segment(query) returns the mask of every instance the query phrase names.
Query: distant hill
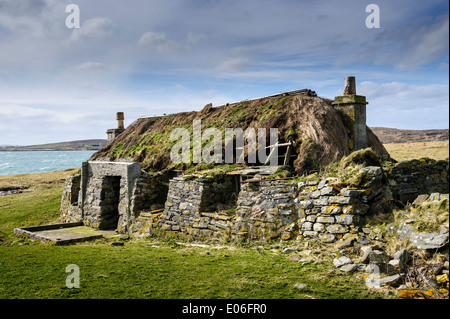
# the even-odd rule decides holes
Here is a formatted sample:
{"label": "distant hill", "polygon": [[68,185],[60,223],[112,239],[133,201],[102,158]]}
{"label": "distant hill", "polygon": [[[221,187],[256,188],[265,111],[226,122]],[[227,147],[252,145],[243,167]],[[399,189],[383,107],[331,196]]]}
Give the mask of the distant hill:
{"label": "distant hill", "polygon": [[371,127],[371,130],[376,134],[379,139],[383,144],[398,143],[407,143],[426,142],[449,141],[449,129],[441,129],[419,130],[406,130],[390,128],[380,127]]}
{"label": "distant hill", "polygon": [[38,145],[22,146],[10,146],[0,147],[0,150],[7,151],[15,150],[15,151],[38,150],[56,150],[60,151],[79,150],[98,150],[105,146],[107,143],[106,139],[91,139],[87,140],[81,140],[65,142],[45,144]]}

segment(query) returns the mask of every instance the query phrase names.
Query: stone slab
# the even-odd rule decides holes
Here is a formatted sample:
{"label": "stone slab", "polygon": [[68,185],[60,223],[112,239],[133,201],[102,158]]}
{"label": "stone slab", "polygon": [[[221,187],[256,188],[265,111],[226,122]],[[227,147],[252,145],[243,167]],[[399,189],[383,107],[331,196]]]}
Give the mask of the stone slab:
{"label": "stone slab", "polygon": [[82,222],[71,223],[48,225],[28,227],[18,228],[13,229],[16,235],[25,235],[31,238],[47,241],[51,241],[58,245],[63,245],[83,241],[95,239],[114,234],[114,231],[96,230],[92,228],[84,226]]}

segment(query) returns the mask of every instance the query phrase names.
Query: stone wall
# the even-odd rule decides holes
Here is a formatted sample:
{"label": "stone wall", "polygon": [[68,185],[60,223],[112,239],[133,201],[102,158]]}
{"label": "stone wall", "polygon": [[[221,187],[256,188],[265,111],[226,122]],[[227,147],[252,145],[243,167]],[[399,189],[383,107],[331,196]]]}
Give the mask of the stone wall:
{"label": "stone wall", "polygon": [[223,192],[236,190],[236,186],[231,179],[208,180],[203,178],[187,179],[180,177],[170,180],[169,190],[164,212],[143,212],[136,220],[133,232],[141,236],[165,236],[198,240],[212,239],[227,240],[269,240],[281,237],[285,240],[301,237],[316,237],[326,242],[333,242],[347,233],[357,233],[361,216],[383,212],[389,208],[390,193],[383,183],[383,170],[379,167],[367,167],[362,169],[366,174],[365,188],[359,189],[338,189],[331,186],[333,179],[300,182],[286,181],[246,181],[241,184],[236,203],[229,195],[228,209],[213,209],[212,203],[217,201],[217,195],[223,196]]}
{"label": "stone wall", "polygon": [[[232,216],[227,215],[235,204],[238,191],[235,176],[219,176],[213,179],[198,178],[192,179],[181,177],[177,177],[170,180],[168,193],[164,211],[162,214],[158,212],[154,213],[148,212],[141,213],[134,228],[138,235],[164,235],[174,237],[196,239],[219,239],[226,240],[229,236]],[[227,206],[230,210],[226,210]]]}
{"label": "stone wall", "polygon": [[298,193],[297,183],[292,182],[272,181],[263,181],[259,182],[251,182],[243,183],[237,202],[236,215],[233,227],[233,234],[240,238],[257,239],[273,239],[279,237],[284,227],[294,222],[298,219],[298,206],[296,200]]}
{"label": "stone wall", "polygon": [[[298,238],[317,238],[325,242],[333,242],[349,234],[357,234],[373,215],[391,212],[393,200],[405,200],[412,196],[434,192],[448,193],[448,161],[423,161],[417,160],[397,164],[383,169],[377,166],[364,167],[358,173],[362,177],[356,187],[343,187],[334,178],[320,179],[313,177],[299,181],[269,180],[249,180],[241,183],[238,175],[220,175],[212,177],[196,176],[174,177],[169,174],[149,175],[128,164],[123,163],[118,166],[102,163],[89,163],[82,171],[82,175],[69,177],[66,181],[61,207],[61,217],[65,222],[83,221],[87,225],[99,228],[117,225],[117,232],[140,236],[162,236],[198,240],[269,240],[279,238],[286,240]],[[117,208],[116,220],[107,214]]]}
{"label": "stone wall", "polygon": [[60,218],[63,223],[67,223],[78,222],[82,220],[82,213],[79,204],[78,205],[81,179],[81,175],[74,176],[70,176],[66,178],[62,197],[61,202],[60,214]]}
{"label": "stone wall", "polygon": [[[81,169],[81,175],[68,178],[66,181],[65,189],[62,196],[61,209],[61,219],[65,222],[83,221],[85,225],[101,229],[116,229],[120,232],[125,232],[127,228],[132,222],[131,213],[131,203],[132,191],[137,178],[141,173],[140,164],[128,162],[107,162],[84,162]],[[74,200],[78,192],[78,200]]]}
{"label": "stone wall", "polygon": [[412,203],[417,196],[422,194],[441,193],[449,193],[449,160],[443,160],[437,161],[430,159],[423,159],[417,160],[413,160],[401,162],[385,169],[388,180],[388,185],[392,192],[393,198],[406,204],[407,202]]}
{"label": "stone wall", "polygon": [[298,235],[305,237],[317,237],[326,242],[333,242],[348,233],[353,234],[357,234],[361,226],[365,216],[383,213],[390,210],[389,202],[392,197],[388,189],[383,183],[383,172],[380,167],[370,166],[361,169],[365,177],[364,186],[357,188],[345,188],[339,189],[332,186],[333,178],[328,179],[321,181],[312,181],[304,183],[299,183],[300,192],[299,195],[299,200],[300,207],[298,224],[299,228]]}

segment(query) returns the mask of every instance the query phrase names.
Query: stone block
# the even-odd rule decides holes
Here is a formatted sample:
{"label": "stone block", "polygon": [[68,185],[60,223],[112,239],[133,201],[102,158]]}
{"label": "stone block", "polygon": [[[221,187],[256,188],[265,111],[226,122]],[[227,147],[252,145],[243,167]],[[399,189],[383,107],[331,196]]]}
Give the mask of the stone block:
{"label": "stone block", "polygon": [[402,277],[402,275],[398,274],[383,277],[378,274],[372,274],[368,276],[367,275],[365,282],[367,287],[371,289],[374,288],[380,288],[386,286],[391,286],[395,287],[399,285],[401,281]]}
{"label": "stone block", "polygon": [[347,232],[347,228],[344,226],[340,224],[332,224],[326,228],[327,232],[334,234],[342,234]]}
{"label": "stone block", "polygon": [[316,237],[318,236],[318,232],[316,231],[304,231],[303,234],[305,237]]}
{"label": "stone block", "polygon": [[336,196],[330,196],[328,199],[328,203],[330,204],[334,204],[347,205],[351,204],[355,202],[354,197]]}
{"label": "stone block", "polygon": [[413,207],[417,207],[419,206],[426,201],[429,197],[429,195],[427,194],[423,194],[418,196],[417,197],[413,202],[412,205]]}
{"label": "stone block", "polygon": [[319,198],[321,194],[321,191],[318,190],[314,191],[312,194],[311,192],[310,198],[315,199]]}
{"label": "stone block", "polygon": [[340,215],[336,215],[335,218],[336,223],[340,224],[347,225],[347,226],[353,224],[355,221],[355,216],[353,215],[347,214],[344,214]]}
{"label": "stone block", "polygon": [[314,207],[314,201],[312,200],[303,200],[305,201],[300,201],[300,206],[305,209],[310,209]]}
{"label": "stone block", "polygon": [[369,254],[368,259],[369,257],[369,262],[372,264],[385,264],[389,262],[390,258],[385,252],[378,250],[372,250]]}
{"label": "stone block", "polygon": [[413,233],[410,237],[410,242],[418,248],[421,249],[438,249],[448,244],[449,240],[449,235],[448,233],[444,234],[432,233]]}
{"label": "stone block", "polygon": [[340,214],[342,211],[342,207],[337,205],[329,205],[321,208],[321,213],[325,215],[331,215]]}
{"label": "stone block", "polygon": [[349,257],[343,256],[342,257],[336,258],[333,261],[333,265],[334,263],[335,267],[339,267],[350,264],[353,264],[353,262]]}
{"label": "stone block", "polygon": [[323,197],[319,197],[319,198],[314,200],[314,206],[327,206],[329,202],[327,196],[321,196]]}
{"label": "stone block", "polygon": [[339,268],[340,271],[348,273],[356,271],[358,269],[358,265],[356,264],[348,264],[346,265],[345,265]]}
{"label": "stone block", "polygon": [[358,191],[353,189],[346,188],[342,188],[340,192],[342,196],[349,197],[357,197],[358,195]]}
{"label": "stone block", "polygon": [[325,187],[328,183],[328,181],[326,180],[322,180],[324,181],[320,181],[317,187],[319,190],[320,190]]}
{"label": "stone block", "polygon": [[325,226],[321,223],[314,223],[313,228],[314,231],[319,232],[324,232],[325,230]]}
{"label": "stone block", "polygon": [[320,240],[325,243],[331,243],[335,241],[336,240],[336,236],[333,234],[328,233],[324,233],[320,235],[319,236]]}
{"label": "stone block", "polygon": [[316,222],[319,223],[330,223],[330,224],[335,222],[335,218],[334,217],[330,217],[318,216]]}
{"label": "stone block", "polygon": [[313,227],[313,223],[311,222],[304,222],[301,227],[301,230],[306,231],[310,231],[312,228]]}
{"label": "stone block", "polygon": [[338,192],[335,188],[331,187],[325,187],[320,190],[320,195],[323,196],[327,196],[336,195]]}

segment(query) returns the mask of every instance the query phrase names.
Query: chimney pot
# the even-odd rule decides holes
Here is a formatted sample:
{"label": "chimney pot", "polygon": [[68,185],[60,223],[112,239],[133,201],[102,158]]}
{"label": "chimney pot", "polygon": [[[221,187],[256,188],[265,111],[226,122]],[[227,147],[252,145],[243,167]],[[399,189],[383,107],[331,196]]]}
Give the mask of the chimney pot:
{"label": "chimney pot", "polygon": [[124,129],[124,113],[122,112],[117,112],[116,117],[116,118],[118,122],[118,129]]}
{"label": "chimney pot", "polygon": [[352,95],[356,95],[356,88],[355,77],[353,76],[349,76],[345,78],[345,85],[344,92],[344,96]]}

